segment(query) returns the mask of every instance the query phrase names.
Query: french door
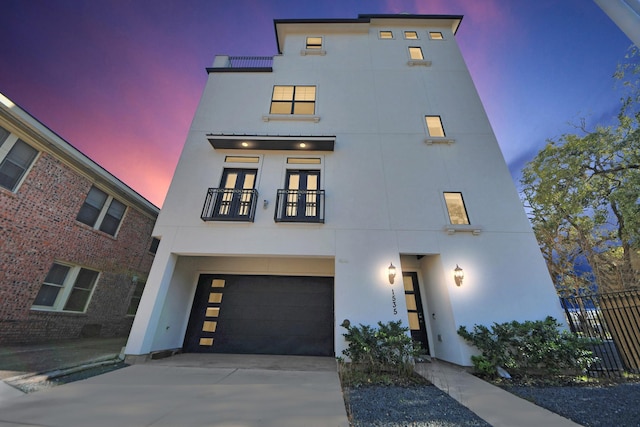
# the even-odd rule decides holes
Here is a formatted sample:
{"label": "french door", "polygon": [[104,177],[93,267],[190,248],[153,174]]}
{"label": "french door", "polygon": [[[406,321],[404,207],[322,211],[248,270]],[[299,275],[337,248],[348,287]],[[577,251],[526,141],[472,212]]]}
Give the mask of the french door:
{"label": "french door", "polygon": [[224,169],[214,208],[215,216],[220,219],[239,219],[248,218],[251,214],[257,170],[253,169]]}
{"label": "french door", "polygon": [[319,218],[319,202],[320,171],[316,170],[288,170],[286,178],[286,201],[284,205],[284,213],[283,218],[290,220],[295,220],[306,221]]}

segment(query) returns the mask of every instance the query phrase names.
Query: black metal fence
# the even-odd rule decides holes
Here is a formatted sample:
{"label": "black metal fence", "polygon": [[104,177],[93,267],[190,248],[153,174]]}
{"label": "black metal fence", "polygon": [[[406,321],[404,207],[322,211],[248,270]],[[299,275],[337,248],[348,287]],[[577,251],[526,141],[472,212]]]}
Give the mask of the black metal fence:
{"label": "black metal fence", "polygon": [[640,374],[640,290],[630,290],[621,292],[567,296],[561,298],[561,303],[572,331],[585,337],[597,339],[599,343],[593,346],[594,354],[601,360],[590,369],[591,375],[618,376],[625,372]]}

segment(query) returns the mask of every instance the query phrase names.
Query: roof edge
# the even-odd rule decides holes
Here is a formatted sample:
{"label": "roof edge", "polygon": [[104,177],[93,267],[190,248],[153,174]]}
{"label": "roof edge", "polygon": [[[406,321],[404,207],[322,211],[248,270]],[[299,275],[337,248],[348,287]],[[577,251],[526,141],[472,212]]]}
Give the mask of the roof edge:
{"label": "roof edge", "polygon": [[433,14],[359,14],[357,18],[320,18],[322,19],[305,18],[274,19],[274,28],[278,53],[282,54],[277,28],[278,24],[308,24],[315,23],[319,24],[334,23],[350,24],[357,23],[370,23],[372,19],[444,19],[457,20],[458,22],[453,29],[453,34],[456,34],[463,19],[464,15],[457,15],[445,14],[441,15]]}
{"label": "roof edge", "polygon": [[68,161],[75,162],[75,167],[82,169],[93,171],[96,177],[99,177],[121,192],[128,195],[128,198],[138,204],[140,209],[146,210],[153,215],[157,216],[160,209],[143,196],[74,146],[52,130],[25,109],[0,92],[0,110],[4,111],[10,117],[26,129],[39,136],[46,141],[36,141],[40,144],[55,146],[62,153],[67,157]]}

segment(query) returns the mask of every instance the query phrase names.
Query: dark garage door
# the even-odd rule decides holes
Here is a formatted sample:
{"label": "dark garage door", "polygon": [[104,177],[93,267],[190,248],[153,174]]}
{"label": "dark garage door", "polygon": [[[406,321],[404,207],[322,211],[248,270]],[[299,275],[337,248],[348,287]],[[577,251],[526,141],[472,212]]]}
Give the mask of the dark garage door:
{"label": "dark garage door", "polygon": [[333,308],[333,278],[322,277],[211,275],[200,275],[185,339],[184,352],[195,352],[304,355],[333,356],[334,329]]}

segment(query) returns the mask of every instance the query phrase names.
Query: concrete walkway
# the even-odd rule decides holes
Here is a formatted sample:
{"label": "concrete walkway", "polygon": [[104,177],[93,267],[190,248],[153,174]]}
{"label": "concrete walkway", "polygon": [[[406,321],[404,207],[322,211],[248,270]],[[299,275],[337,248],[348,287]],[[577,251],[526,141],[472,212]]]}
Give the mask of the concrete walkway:
{"label": "concrete walkway", "polygon": [[494,427],[575,427],[581,425],[536,405],[488,383],[468,373],[464,368],[443,362],[434,361],[430,363],[424,363],[416,364],[416,371],[446,393],[468,408]]}
{"label": "concrete walkway", "polygon": [[[349,426],[334,358],[321,357],[209,354],[181,354],[166,359],[154,360],[76,382],[26,395],[20,391],[0,381],[0,427],[30,426],[116,426],[261,426]],[[574,427],[578,424],[520,398],[475,377],[461,367],[438,361],[416,364],[416,371],[495,427]],[[101,338],[34,345],[4,346],[0,348],[0,380],[88,364],[118,356],[125,340],[121,338],[109,339]]]}
{"label": "concrete walkway", "polygon": [[89,426],[155,426],[208,426],[323,427],[330,426],[349,427],[334,358],[231,355],[182,354],[173,357],[131,366],[102,375],[31,394],[6,399],[0,403],[0,427],[32,425],[58,427]]}

